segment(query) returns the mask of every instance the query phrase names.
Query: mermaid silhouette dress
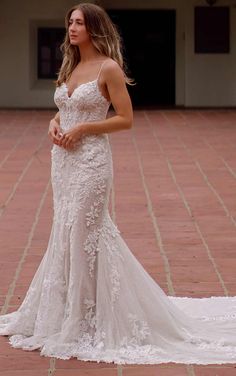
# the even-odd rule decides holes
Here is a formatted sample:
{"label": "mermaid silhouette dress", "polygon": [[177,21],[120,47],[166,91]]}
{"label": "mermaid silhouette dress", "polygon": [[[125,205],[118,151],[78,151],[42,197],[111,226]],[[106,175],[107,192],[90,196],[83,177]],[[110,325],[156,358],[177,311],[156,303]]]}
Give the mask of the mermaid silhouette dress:
{"label": "mermaid silhouette dress", "polygon": [[[129,249],[109,215],[109,197],[113,174],[112,157],[107,134],[84,136],[73,151],[68,151],[56,145],[52,146],[52,158],[51,179],[53,191],[54,215],[51,233],[47,249],[31,283],[24,300],[17,311],[0,316],[0,335],[9,335],[9,342],[13,347],[31,351],[39,348],[41,355],[63,359],[75,357],[81,360],[112,362],[119,364],[154,364],[172,362],[189,364],[236,363],[236,297],[182,298],[167,296],[164,292],[145,270]],[[60,112],[61,126],[64,132],[80,122],[100,121],[106,118],[110,103],[104,98],[99,89],[98,76],[95,80],[82,84],[69,97],[67,85],[63,84],[56,89],[54,98]]]}

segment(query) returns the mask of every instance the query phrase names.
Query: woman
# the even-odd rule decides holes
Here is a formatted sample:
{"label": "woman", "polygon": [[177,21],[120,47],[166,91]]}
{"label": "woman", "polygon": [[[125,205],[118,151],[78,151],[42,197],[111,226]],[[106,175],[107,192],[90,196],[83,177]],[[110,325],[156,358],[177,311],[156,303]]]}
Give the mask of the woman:
{"label": "woman", "polygon": [[[73,357],[80,359],[130,364],[152,364],[172,362],[189,364],[236,363],[236,320],[235,316],[236,298],[212,298],[206,299],[176,298],[167,296],[147,273],[129,250],[108,214],[108,201],[112,178],[112,160],[107,133],[130,128],[132,124],[132,108],[125,84],[130,82],[124,73],[119,37],[115,28],[105,11],[96,5],[83,3],[71,8],[66,17],[66,36],[64,44],[64,59],[58,78],[55,99],[59,111],[50,123],[49,134],[54,144],[52,151],[52,179],[54,206],[54,219],[48,247],[23,302],[18,311],[0,317],[0,335],[10,335],[11,346],[29,350],[40,349],[42,355],[66,359]],[[111,103],[116,115],[107,118],[107,114]]]}

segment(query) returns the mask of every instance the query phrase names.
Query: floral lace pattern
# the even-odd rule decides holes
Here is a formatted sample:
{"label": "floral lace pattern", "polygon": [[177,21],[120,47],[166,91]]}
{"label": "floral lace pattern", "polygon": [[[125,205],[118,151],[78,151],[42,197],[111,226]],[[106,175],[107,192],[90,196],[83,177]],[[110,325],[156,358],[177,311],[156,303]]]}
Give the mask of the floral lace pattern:
{"label": "floral lace pattern", "polygon": [[[12,313],[0,316],[0,334],[10,336],[10,344],[14,347],[29,350],[40,349],[40,355],[66,359],[74,357],[82,360],[123,364],[155,364],[171,362],[190,364],[219,364],[236,362],[236,297],[227,298],[221,297],[205,299],[178,298],[167,296],[147,273],[129,249],[109,216],[108,205],[113,174],[111,152],[107,135],[84,136],[73,151],[67,151],[55,145],[52,149],[52,167],[51,171],[54,209],[53,225],[47,249],[29,288],[24,300],[18,310]],[[77,88],[69,98],[66,85],[62,85],[55,90],[55,101],[60,111],[61,130],[66,131],[77,124],[106,119],[109,104],[100,92],[97,79]]]}
{"label": "floral lace pattern", "polygon": [[144,339],[145,340],[150,334],[150,330],[148,326],[147,322],[143,321],[144,320],[139,320],[136,314],[129,313],[128,315],[128,319],[130,323],[131,327],[132,337],[126,337],[128,336],[123,337],[122,342],[121,340],[121,345],[125,347],[130,346],[138,346],[142,345]]}

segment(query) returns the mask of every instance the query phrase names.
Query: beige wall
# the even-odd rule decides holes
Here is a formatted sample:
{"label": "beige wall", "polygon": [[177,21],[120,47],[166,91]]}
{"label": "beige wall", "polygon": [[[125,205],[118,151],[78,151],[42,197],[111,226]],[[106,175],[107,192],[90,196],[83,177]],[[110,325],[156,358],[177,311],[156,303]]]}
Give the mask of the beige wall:
{"label": "beige wall", "polygon": [[0,107],[16,107],[47,108],[54,107],[53,98],[54,84],[50,81],[38,82],[36,76],[36,60],[34,30],[33,25],[39,23],[40,26],[42,22],[51,24],[51,21],[63,26],[63,16],[68,7],[74,4],[74,1],[64,0],[40,0],[42,1],[34,0],[13,0],[9,1],[5,0],[0,0],[0,15],[1,19],[0,26],[0,49],[1,53],[0,66],[0,80],[2,88],[0,96]]}
{"label": "beige wall", "polygon": [[[36,75],[36,47],[35,38],[37,25],[54,25],[59,26],[63,25],[64,14],[68,8],[77,2],[70,0],[21,0],[0,0],[0,49],[1,53],[0,66],[0,80],[1,84],[0,107],[5,108],[54,108],[53,100],[54,84],[49,80],[38,81]],[[193,36],[193,5],[205,4],[205,1],[187,0],[104,0],[100,2],[104,7],[117,8],[155,8],[176,9],[177,18],[176,35],[176,104],[190,106],[234,106],[236,102],[236,91],[235,87],[236,77],[236,8],[231,5],[231,53],[226,55],[194,55]],[[229,4],[231,0],[219,0],[220,5]]]}
{"label": "beige wall", "polygon": [[218,0],[218,5],[228,5],[232,4],[230,8],[231,26],[231,38],[230,54],[194,54],[193,21],[193,5],[200,5],[204,4],[204,1],[190,0],[192,1],[186,1],[186,35],[185,58],[185,106],[236,106],[236,14],[235,1],[225,0]]}

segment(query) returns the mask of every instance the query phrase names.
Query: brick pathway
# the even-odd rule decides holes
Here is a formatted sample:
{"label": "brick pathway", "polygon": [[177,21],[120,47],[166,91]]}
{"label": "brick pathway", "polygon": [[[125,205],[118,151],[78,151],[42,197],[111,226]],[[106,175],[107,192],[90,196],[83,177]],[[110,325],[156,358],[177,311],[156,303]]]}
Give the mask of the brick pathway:
{"label": "brick pathway", "polygon": [[[132,130],[110,135],[115,170],[114,185],[111,197],[111,213],[132,251],[150,274],[169,295],[205,297],[215,295],[236,295],[236,252],[236,111],[177,111],[136,111],[135,116],[135,125]],[[47,136],[48,119],[53,115],[51,111],[0,111],[0,300],[1,313],[11,312],[18,307],[24,296],[45,250],[49,235],[52,216],[52,201],[50,181],[50,143]],[[236,376],[236,365],[208,366],[188,366],[172,364],[152,366],[122,366],[73,360],[65,361],[41,357],[38,351],[27,352],[9,347],[6,337],[0,336],[0,376],[179,376]]]}

